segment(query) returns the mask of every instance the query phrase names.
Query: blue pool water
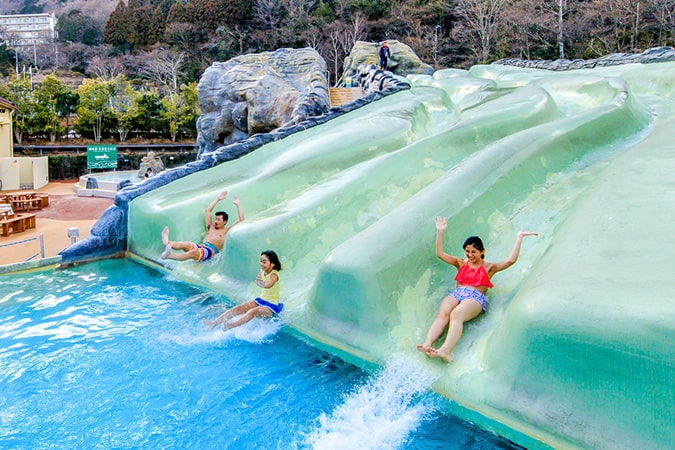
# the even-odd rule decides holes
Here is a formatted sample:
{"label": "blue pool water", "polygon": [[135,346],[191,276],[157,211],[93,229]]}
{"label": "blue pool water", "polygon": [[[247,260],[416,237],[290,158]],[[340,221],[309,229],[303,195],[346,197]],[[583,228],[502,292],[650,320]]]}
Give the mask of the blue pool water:
{"label": "blue pool water", "polygon": [[34,272],[0,276],[0,448],[115,448],[358,449],[436,448],[515,449],[517,445],[446,413],[449,403],[428,391],[429,380],[423,371],[395,356],[385,368],[367,372],[313,347],[284,331],[282,323],[256,320],[234,331],[210,330],[201,325],[200,318],[216,316],[228,300],[174,280],[161,273],[128,260],[108,260],[59,271]]}

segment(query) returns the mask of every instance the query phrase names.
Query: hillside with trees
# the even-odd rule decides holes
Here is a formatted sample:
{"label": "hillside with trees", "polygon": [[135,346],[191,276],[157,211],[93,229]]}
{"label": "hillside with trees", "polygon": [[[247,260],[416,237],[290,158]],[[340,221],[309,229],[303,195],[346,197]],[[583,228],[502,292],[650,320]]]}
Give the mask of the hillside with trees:
{"label": "hillside with trees", "polygon": [[650,47],[673,46],[675,0],[217,0],[126,0],[112,1],[62,0],[0,0],[0,13],[57,12],[58,42],[19,51],[0,45],[0,71],[6,79],[0,85],[0,95],[18,105],[15,121],[18,144],[27,138],[40,137],[56,141],[72,129],[92,139],[125,139],[138,136],[160,136],[166,139],[194,138],[194,121],[198,115],[195,86],[204,70],[215,61],[224,61],[241,54],[274,50],[283,47],[314,47],[327,62],[329,81],[334,84],[341,75],[342,63],[356,41],[378,42],[393,38],[410,46],[421,59],[437,68],[466,67],[508,57],[531,59],[588,59],[619,52],[640,52]]}

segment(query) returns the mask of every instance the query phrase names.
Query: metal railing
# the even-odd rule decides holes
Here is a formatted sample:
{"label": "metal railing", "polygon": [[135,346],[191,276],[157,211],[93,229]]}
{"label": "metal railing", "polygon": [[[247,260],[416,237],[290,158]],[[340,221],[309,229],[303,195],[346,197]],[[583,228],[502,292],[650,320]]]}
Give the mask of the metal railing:
{"label": "metal railing", "polygon": [[25,261],[31,261],[40,254],[40,258],[45,258],[44,239],[43,234],[40,232],[39,237],[35,237],[11,243],[5,244],[0,245],[0,248],[31,242],[39,239],[40,245],[40,252],[37,253],[26,259]]}
{"label": "metal railing", "polygon": [[[148,144],[136,144],[116,143],[118,153],[128,152],[133,153],[133,152],[146,153],[150,151],[176,151],[180,153],[187,152],[196,152],[200,147],[195,143],[182,143]],[[87,145],[14,145],[15,152],[22,152],[33,155],[38,154],[42,156],[46,154],[51,154],[59,152],[72,152],[78,154],[82,153],[86,154]]]}

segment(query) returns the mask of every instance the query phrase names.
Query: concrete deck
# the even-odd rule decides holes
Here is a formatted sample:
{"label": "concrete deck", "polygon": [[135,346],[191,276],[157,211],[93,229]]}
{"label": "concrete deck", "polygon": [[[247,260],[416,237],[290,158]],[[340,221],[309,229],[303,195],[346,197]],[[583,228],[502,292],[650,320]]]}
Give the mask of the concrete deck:
{"label": "concrete deck", "polygon": [[[79,229],[78,241],[88,236],[91,229],[106,208],[113,204],[113,198],[89,197],[78,197],[74,190],[74,186],[78,180],[51,182],[36,191],[49,194],[49,206],[35,211],[36,217],[36,228],[19,233],[14,233],[9,236],[0,236],[0,265],[19,263],[25,261],[40,251],[39,236],[42,232],[45,248],[45,257],[52,257],[72,242],[67,233],[68,228],[75,227]],[[27,240],[33,238],[38,239],[11,246],[4,245]]]}

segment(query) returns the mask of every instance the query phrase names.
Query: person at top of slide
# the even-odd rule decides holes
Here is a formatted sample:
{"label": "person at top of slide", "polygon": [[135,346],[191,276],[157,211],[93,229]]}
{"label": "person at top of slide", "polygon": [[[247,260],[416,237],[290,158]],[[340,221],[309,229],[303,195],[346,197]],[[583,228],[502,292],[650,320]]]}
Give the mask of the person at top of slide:
{"label": "person at top of slide", "polygon": [[[517,261],[520,251],[523,237],[527,236],[538,235],[538,233],[520,230],[509,258],[499,262],[484,262],[485,249],[482,240],[476,236],[468,237],[464,243],[464,259],[443,252],[443,233],[447,226],[447,220],[438,216],[435,222],[437,231],[436,236],[436,256],[443,261],[458,268],[458,272],[455,278],[457,285],[442,301],[437,315],[430,327],[423,343],[416,346],[418,350],[433,358],[439,358],[446,362],[452,361],[452,352],[462,333],[464,323],[476,317],[482,312],[487,310],[488,303],[487,290],[493,286],[491,279],[493,275],[512,266]],[[448,326],[447,337],[439,349],[431,347]]]}
{"label": "person at top of slide", "polygon": [[380,63],[379,65],[382,71],[387,71],[388,61],[391,56],[391,52],[389,47],[386,41],[384,42],[383,42],[379,50]]}
{"label": "person at top of slide", "polygon": [[[171,241],[169,238],[169,228],[165,226],[162,232],[162,241],[165,247],[164,251],[161,255],[161,259],[170,259],[182,261],[190,259],[201,262],[210,260],[222,249],[226,235],[232,227],[244,220],[244,215],[238,197],[234,196],[233,200],[238,212],[238,220],[231,226],[227,228],[228,217],[227,213],[223,211],[217,211],[215,214],[215,219],[212,219],[212,212],[218,202],[226,198],[228,193],[224,191],[212,202],[206,207],[205,216],[206,232],[202,241],[198,243],[183,241]],[[178,250],[183,253],[175,253],[171,250]]]}

